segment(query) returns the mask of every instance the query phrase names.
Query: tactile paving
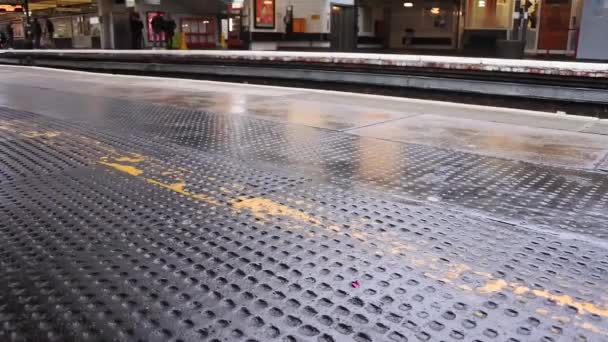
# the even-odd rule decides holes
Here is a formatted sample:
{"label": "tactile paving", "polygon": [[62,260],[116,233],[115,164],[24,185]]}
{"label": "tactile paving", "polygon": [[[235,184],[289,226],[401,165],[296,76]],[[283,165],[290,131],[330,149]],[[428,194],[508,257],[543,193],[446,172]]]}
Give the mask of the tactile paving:
{"label": "tactile paving", "polygon": [[[260,120],[133,103],[93,119],[70,122],[4,109],[0,113],[9,130],[1,129],[0,236],[0,341],[201,341],[604,341],[608,330],[605,286],[608,276],[608,251],[605,242],[606,175],[539,166],[413,145],[391,143],[305,127],[289,126]],[[533,226],[535,209],[556,215],[545,223],[579,235],[557,235]],[[571,210],[576,217],[564,219],[560,212]],[[518,222],[523,217],[528,225],[509,223],[506,217]]]}

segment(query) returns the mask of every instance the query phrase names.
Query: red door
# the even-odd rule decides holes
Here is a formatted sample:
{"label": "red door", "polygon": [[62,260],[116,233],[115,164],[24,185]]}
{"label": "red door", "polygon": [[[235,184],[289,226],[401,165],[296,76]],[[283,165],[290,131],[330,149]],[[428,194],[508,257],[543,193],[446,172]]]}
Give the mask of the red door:
{"label": "red door", "polygon": [[567,50],[570,22],[571,0],[543,0],[540,16],[539,49],[548,50]]}

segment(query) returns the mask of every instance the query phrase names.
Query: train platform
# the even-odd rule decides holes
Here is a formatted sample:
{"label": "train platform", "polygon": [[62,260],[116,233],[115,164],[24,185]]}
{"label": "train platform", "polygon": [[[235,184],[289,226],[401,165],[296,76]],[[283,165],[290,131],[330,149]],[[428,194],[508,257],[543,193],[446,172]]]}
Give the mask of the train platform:
{"label": "train platform", "polygon": [[442,56],[350,53],[263,51],[194,51],[164,50],[12,50],[0,52],[0,64],[38,66],[101,72],[256,83],[360,92],[399,96],[487,105],[494,105],[499,101],[505,106],[527,109],[553,111],[563,111],[568,113],[608,118],[608,64],[574,62],[500,59]]}
{"label": "train platform", "polygon": [[0,66],[0,341],[542,341],[606,341],[608,337],[608,121],[596,118],[472,105],[304,89],[164,78],[101,74],[19,66]]}

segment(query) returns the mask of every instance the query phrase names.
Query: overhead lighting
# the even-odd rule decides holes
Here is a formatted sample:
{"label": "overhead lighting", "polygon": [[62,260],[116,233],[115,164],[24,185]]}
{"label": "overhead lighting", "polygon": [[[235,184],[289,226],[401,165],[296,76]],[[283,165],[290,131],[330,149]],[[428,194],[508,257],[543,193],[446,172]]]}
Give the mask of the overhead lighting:
{"label": "overhead lighting", "polygon": [[264,0],[263,3],[267,5],[270,5],[274,2],[271,0]]}
{"label": "overhead lighting", "polygon": [[18,11],[16,12],[22,11],[22,7],[19,5],[0,5],[0,11],[5,12],[13,12]]}
{"label": "overhead lighting", "polygon": [[436,7],[432,8],[431,7],[430,13],[432,14],[436,14],[434,15],[440,14],[440,8]]}
{"label": "overhead lighting", "polygon": [[413,7],[413,3],[411,2],[404,2],[403,6],[407,8],[409,8]]}
{"label": "overhead lighting", "polygon": [[486,1],[484,0],[479,0],[478,3],[478,7],[481,8],[485,8],[486,6]]}

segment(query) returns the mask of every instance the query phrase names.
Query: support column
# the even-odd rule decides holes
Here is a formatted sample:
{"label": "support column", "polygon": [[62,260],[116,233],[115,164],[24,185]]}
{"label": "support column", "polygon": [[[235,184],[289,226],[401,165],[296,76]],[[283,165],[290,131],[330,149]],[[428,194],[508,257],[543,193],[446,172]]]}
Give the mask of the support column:
{"label": "support column", "polygon": [[131,36],[129,21],[129,14],[124,0],[98,0],[98,4],[101,27],[101,45],[102,49],[126,49],[130,48],[131,42]]}

